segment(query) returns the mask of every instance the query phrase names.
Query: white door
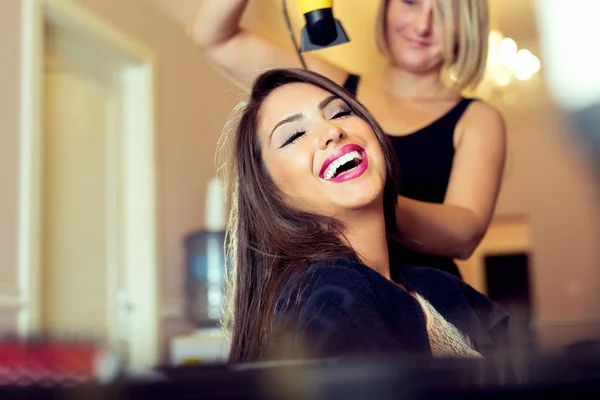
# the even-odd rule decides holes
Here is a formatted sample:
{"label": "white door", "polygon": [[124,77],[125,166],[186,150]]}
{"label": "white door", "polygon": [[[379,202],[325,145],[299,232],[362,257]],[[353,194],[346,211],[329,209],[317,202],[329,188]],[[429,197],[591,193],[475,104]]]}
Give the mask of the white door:
{"label": "white door", "polygon": [[44,128],[42,162],[42,189],[41,296],[42,304],[40,318],[42,331],[62,337],[80,337],[104,341],[127,355],[127,334],[129,309],[126,299],[127,289],[121,254],[122,236],[119,228],[122,224],[122,193],[119,138],[123,135],[121,115],[123,92],[119,79],[121,67],[116,63],[79,51],[77,43],[69,43],[65,36],[48,29],[45,46],[46,59],[44,73]]}
{"label": "white door", "polygon": [[144,368],[157,364],[159,349],[158,286],[155,137],[155,100],[156,60],[153,51],[117,29],[73,0],[22,0],[23,8],[22,111],[19,253],[20,289],[23,305],[19,315],[19,330],[25,335],[42,333],[67,338],[74,337],[102,341],[121,353],[132,368]]}

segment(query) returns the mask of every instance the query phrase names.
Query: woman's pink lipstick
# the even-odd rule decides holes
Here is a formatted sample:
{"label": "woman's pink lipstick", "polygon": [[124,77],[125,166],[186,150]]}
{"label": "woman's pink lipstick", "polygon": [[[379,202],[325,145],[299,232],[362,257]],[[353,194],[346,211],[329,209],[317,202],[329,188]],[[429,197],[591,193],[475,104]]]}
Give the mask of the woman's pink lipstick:
{"label": "woman's pink lipstick", "polygon": [[362,157],[362,159],[359,165],[348,171],[344,171],[333,178],[327,180],[327,182],[332,182],[339,183],[351,180],[356,178],[363,174],[368,169],[368,158],[365,150],[361,146],[354,144],[349,144],[339,149],[326,159],[322,166],[319,176],[324,179],[323,175],[330,164],[344,155],[351,152],[356,151],[360,153]]}

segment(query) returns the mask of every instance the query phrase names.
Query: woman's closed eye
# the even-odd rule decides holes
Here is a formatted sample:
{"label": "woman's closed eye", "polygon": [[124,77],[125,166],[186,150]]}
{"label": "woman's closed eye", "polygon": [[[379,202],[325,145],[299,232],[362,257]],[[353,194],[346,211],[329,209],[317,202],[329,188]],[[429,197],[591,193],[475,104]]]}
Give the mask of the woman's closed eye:
{"label": "woman's closed eye", "polygon": [[292,144],[296,142],[302,138],[305,135],[306,131],[297,131],[289,136],[279,148],[282,148],[290,144]]}
{"label": "woman's closed eye", "polygon": [[[289,136],[279,148],[282,148],[298,141],[308,132],[301,130],[293,133]],[[333,114],[334,115],[330,118],[331,120],[336,119],[344,118],[353,114],[352,110],[349,108],[343,108]]]}
{"label": "woman's closed eye", "polygon": [[332,119],[336,119],[341,118],[348,116],[352,114],[352,112],[349,108],[347,109],[343,109],[337,112],[333,115]]}

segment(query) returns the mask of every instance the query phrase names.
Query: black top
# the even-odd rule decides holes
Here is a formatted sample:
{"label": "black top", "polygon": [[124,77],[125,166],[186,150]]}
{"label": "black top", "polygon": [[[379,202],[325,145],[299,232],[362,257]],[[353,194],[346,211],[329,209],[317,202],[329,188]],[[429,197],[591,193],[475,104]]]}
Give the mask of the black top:
{"label": "black top", "polygon": [[[411,134],[399,136],[387,135],[397,155],[400,175],[399,195],[416,200],[434,203],[443,203],[448,185],[455,152],[453,143],[455,127],[467,108],[474,99],[463,98],[452,109],[429,125]],[[453,260],[420,254],[402,246],[398,251],[402,253],[401,258],[409,265],[425,265],[437,268],[454,274],[460,277],[458,269]],[[356,97],[360,79],[358,75],[350,74],[343,87]]]}
{"label": "black top", "polygon": [[[311,358],[398,354],[431,355],[424,313],[418,301],[404,289],[354,258],[332,259],[313,261],[304,273],[293,281],[293,285],[280,301],[278,310],[275,314],[275,326],[286,326],[285,334],[274,337],[286,339],[284,343],[300,343],[300,348],[305,350],[300,358]],[[425,267],[400,267],[398,281],[423,297],[449,322],[470,338],[476,350],[485,356],[494,350],[506,350],[509,315],[486,297],[451,274]],[[294,314],[284,305],[297,304],[298,311]]]}

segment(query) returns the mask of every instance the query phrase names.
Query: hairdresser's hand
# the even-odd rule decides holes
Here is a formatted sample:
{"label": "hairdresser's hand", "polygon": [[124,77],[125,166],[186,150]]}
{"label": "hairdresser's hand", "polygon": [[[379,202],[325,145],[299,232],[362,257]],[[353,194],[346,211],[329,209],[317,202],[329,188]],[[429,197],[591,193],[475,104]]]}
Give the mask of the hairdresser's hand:
{"label": "hairdresser's hand", "polygon": [[194,41],[197,46],[201,48],[209,47],[226,41],[233,37],[238,29],[240,20],[249,0],[202,0],[193,18],[186,27],[186,32]]}
{"label": "hairdresser's hand", "polygon": [[[244,29],[240,25],[241,18],[248,4],[248,0],[205,0],[201,4],[195,16],[188,26],[186,30],[195,43],[209,60],[222,70],[237,84],[247,90],[260,72],[270,68],[298,68],[302,67],[299,57],[292,45],[291,40],[284,46],[278,45],[262,36]],[[348,73],[344,70],[312,55],[304,55],[308,68],[324,75],[340,84],[347,78]]]}

